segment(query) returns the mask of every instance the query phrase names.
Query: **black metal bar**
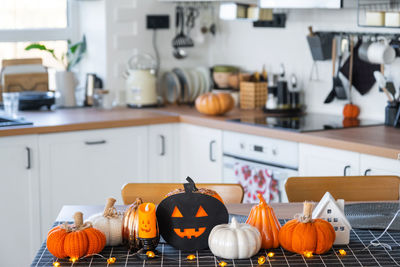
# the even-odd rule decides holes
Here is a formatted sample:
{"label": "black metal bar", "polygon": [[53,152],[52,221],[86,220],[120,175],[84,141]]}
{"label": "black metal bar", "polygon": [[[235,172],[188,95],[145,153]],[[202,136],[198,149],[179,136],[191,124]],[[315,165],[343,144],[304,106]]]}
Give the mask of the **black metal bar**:
{"label": "black metal bar", "polygon": [[159,136],[161,139],[161,149],[160,156],[164,156],[165,154],[165,136],[163,135],[159,135]]}
{"label": "black metal bar", "polygon": [[105,144],[106,142],[106,140],[101,140],[97,141],[85,141],[85,144],[88,145],[96,145]]}
{"label": "black metal bar", "polygon": [[213,144],[217,142],[214,140],[212,140],[209,145],[209,158],[211,162],[215,162],[217,160],[213,158],[213,151],[212,147],[213,149]]}
{"label": "black metal bar", "polygon": [[28,147],[26,147],[27,157],[27,164],[26,169],[31,169],[31,149]]}

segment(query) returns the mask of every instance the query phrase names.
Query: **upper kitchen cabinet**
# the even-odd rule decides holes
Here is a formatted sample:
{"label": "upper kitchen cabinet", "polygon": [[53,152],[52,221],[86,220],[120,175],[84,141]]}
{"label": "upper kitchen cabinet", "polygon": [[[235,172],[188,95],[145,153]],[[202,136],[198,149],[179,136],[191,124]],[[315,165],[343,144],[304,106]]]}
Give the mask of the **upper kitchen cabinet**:
{"label": "upper kitchen cabinet", "polygon": [[149,126],[148,147],[148,182],[178,182],[178,172],[174,165],[178,155],[178,140],[179,128],[177,124],[161,124]]}
{"label": "upper kitchen cabinet", "polygon": [[0,211],[2,215],[2,219],[0,222],[0,234],[6,245],[2,246],[2,257],[0,266],[29,266],[34,256],[35,251],[39,248],[41,240],[40,229],[39,185],[39,176],[37,136],[18,136],[16,137],[4,137],[0,138],[0,159],[1,179],[0,196],[1,202]]}
{"label": "upper kitchen cabinet", "polygon": [[39,140],[40,148],[41,194],[41,204],[43,219],[42,228],[44,232],[48,230],[63,205],[76,204],[103,204],[107,197],[113,196],[120,201],[122,185],[128,182],[147,182],[147,147],[148,127],[139,127],[119,128],[103,130],[82,131],[41,135]]}
{"label": "upper kitchen cabinet", "polygon": [[338,9],[342,7],[342,0],[259,0],[259,4],[261,8],[315,8]]}
{"label": "upper kitchen cabinet", "polygon": [[180,124],[180,152],[179,163],[178,165],[180,169],[180,180],[184,181],[184,180],[188,175],[197,182],[206,183],[218,183],[222,182],[222,131],[220,130],[213,129],[186,124]]}
{"label": "upper kitchen cabinet", "polygon": [[305,144],[300,144],[299,149],[299,172],[300,176],[342,176],[359,175],[359,155],[358,153],[341,150],[318,146]]}
{"label": "upper kitchen cabinet", "polygon": [[400,160],[391,159],[364,154],[360,154],[360,175],[393,175],[400,176]]}

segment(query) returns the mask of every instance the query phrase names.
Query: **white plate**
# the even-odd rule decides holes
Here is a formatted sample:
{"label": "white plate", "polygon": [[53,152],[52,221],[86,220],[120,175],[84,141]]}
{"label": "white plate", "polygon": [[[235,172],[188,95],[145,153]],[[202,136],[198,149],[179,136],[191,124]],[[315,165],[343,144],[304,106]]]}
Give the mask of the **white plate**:
{"label": "white plate", "polygon": [[210,74],[208,68],[204,67],[199,67],[195,69],[202,75],[204,83],[205,83],[202,90],[201,94],[203,94],[209,92],[210,90],[211,83],[210,78]]}
{"label": "white plate", "polygon": [[184,103],[186,100],[189,93],[189,84],[187,75],[185,75],[182,69],[178,68],[175,68],[171,71],[174,72],[176,74],[179,80],[181,86],[181,90],[178,99],[179,103]]}
{"label": "white plate", "polygon": [[181,90],[181,85],[178,76],[173,72],[166,72],[162,77],[161,86],[163,93],[164,96],[166,100],[169,104],[173,104],[176,103],[179,98],[179,97]]}
{"label": "white plate", "polygon": [[194,69],[190,69],[189,71],[191,75],[193,84],[193,86],[190,99],[191,103],[192,101],[193,103],[198,95],[200,88],[200,77],[198,76],[198,72]]}
{"label": "white plate", "polygon": [[191,99],[191,96],[193,92],[193,87],[194,87],[193,83],[193,79],[191,75],[189,70],[185,69],[182,68],[181,70],[186,80],[188,85],[187,88],[188,90],[184,92],[186,93],[183,100],[184,100],[184,103],[189,103]]}

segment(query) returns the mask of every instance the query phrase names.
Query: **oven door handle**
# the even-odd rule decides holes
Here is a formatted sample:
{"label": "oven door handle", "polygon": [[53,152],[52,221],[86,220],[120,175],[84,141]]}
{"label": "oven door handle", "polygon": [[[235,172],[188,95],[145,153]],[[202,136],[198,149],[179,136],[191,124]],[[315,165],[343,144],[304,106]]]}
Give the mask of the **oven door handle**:
{"label": "oven door handle", "polygon": [[267,165],[273,167],[284,169],[288,169],[296,171],[298,171],[298,168],[296,167],[287,166],[274,163],[267,162],[263,161],[254,160],[242,157],[240,157],[229,154],[224,153],[223,156],[226,157],[234,158],[234,159],[248,162],[253,163],[264,165]]}

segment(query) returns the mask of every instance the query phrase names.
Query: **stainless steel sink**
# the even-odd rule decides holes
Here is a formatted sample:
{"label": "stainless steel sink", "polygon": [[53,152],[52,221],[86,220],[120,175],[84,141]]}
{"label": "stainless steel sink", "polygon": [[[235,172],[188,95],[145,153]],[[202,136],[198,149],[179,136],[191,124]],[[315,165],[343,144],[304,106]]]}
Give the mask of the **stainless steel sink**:
{"label": "stainless steel sink", "polygon": [[31,122],[19,119],[15,119],[9,118],[2,116],[4,117],[0,117],[0,127],[21,126],[19,125],[32,125],[33,123]]}

